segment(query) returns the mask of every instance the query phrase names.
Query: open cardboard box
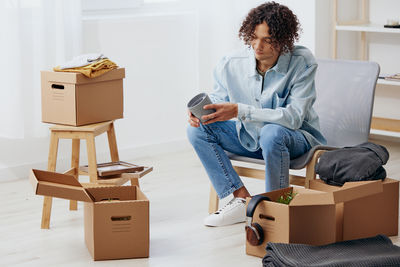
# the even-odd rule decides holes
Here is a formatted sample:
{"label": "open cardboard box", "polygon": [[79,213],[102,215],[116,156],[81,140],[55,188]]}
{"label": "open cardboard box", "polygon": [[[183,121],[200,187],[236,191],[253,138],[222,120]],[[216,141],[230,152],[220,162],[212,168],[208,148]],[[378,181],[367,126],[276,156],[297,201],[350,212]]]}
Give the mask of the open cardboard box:
{"label": "open cardboard box", "polygon": [[[264,257],[266,253],[265,249],[267,242],[285,243],[297,243],[315,245],[322,245],[336,242],[337,227],[336,208],[336,203],[341,203],[366,196],[382,192],[382,185],[379,181],[364,182],[362,183],[346,183],[340,190],[329,192],[323,192],[304,188],[292,187],[277,190],[262,194],[269,197],[272,201],[263,201],[258,204],[253,216],[253,222],[257,223],[263,228],[264,234],[264,240],[262,244],[258,246],[252,246],[246,241],[246,253],[253,256]],[[293,199],[288,205],[276,202],[279,197],[288,192],[296,193]],[[249,197],[246,204],[250,201]]]}
{"label": "open cardboard box", "polygon": [[[382,184],[382,192],[343,202],[336,205],[337,227],[337,237],[336,241],[340,241],[371,237],[380,234],[391,236],[398,235],[399,198],[399,181],[388,178],[384,180],[375,182]],[[341,191],[341,187],[325,184],[322,180],[318,179],[310,181],[310,188],[316,190],[327,192]]]}
{"label": "open cardboard box", "polygon": [[85,188],[72,176],[53,172],[38,170],[31,170],[29,178],[32,184],[34,190],[37,195],[49,196],[74,200],[84,201],[84,221],[85,243],[94,260],[118,259],[129,258],[141,258],[149,256],[149,201],[137,186],[113,186]]}
{"label": "open cardboard box", "polygon": [[125,68],[119,68],[110,71],[96,78],[89,78],[80,73],[63,72],[45,71],[41,71],[42,122],[78,126],[123,118],[123,79],[125,76]]}

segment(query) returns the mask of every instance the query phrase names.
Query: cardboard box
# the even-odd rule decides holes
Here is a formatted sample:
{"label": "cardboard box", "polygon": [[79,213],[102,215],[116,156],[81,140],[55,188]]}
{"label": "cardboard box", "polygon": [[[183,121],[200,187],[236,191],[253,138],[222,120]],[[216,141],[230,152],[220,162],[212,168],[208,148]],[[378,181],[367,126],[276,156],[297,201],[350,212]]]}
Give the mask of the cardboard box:
{"label": "cardboard box", "polygon": [[149,256],[149,201],[137,186],[117,186],[85,188],[72,176],[58,173],[38,170],[32,170],[30,174],[30,180],[36,194],[75,200],[84,201],[84,221],[85,243],[94,260],[118,259],[129,258],[141,258]]}
{"label": "cardboard box", "polygon": [[[382,184],[382,192],[372,195],[344,202],[336,205],[336,210],[338,223],[337,228],[337,241],[348,240],[370,237],[380,234],[391,236],[398,235],[399,201],[399,181],[387,178],[383,182],[375,181]],[[342,189],[340,187],[329,185],[318,179],[310,182],[310,188],[317,190],[328,192],[336,191]]]}
{"label": "cardboard box", "polygon": [[[246,253],[253,256],[264,257],[266,253],[265,249],[268,242],[285,243],[297,243],[315,245],[322,245],[336,242],[337,223],[336,212],[336,204],[345,202],[354,199],[377,193],[382,191],[382,185],[375,181],[360,184],[346,183],[342,188],[342,190],[330,192],[324,192],[308,189],[293,187],[277,190],[262,194],[269,197],[272,201],[262,201],[257,207],[253,216],[253,222],[257,223],[263,228],[264,240],[262,244],[258,246],[252,246],[246,241]],[[296,193],[293,199],[288,205],[276,202],[279,197],[288,192],[292,192]],[[250,198],[248,198],[247,203],[249,202]]]}
{"label": "cardboard box", "polygon": [[45,71],[41,71],[42,103],[42,121],[47,123],[62,124],[76,126],[84,125],[123,118],[123,79],[125,76],[125,68],[119,68],[110,71],[96,78],[88,78],[82,74],[78,73]]}

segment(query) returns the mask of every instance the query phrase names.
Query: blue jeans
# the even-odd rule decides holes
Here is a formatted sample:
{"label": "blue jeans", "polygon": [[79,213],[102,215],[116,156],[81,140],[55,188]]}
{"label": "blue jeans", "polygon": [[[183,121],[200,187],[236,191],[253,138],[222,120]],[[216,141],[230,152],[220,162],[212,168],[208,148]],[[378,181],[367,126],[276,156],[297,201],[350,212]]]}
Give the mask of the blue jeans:
{"label": "blue jeans", "polygon": [[240,144],[237,133],[234,121],[225,121],[204,125],[202,124],[197,128],[188,125],[187,132],[188,138],[194,148],[204,167],[216,192],[221,199],[229,195],[244,185],[240,178],[233,168],[229,159],[224,150],[243,156],[265,160],[265,188],[266,192],[289,186],[289,169],[290,159],[296,158],[307,152],[311,147],[301,132],[297,130],[292,130],[276,124],[267,124],[261,129],[259,142],[261,148],[255,152],[250,152]]}

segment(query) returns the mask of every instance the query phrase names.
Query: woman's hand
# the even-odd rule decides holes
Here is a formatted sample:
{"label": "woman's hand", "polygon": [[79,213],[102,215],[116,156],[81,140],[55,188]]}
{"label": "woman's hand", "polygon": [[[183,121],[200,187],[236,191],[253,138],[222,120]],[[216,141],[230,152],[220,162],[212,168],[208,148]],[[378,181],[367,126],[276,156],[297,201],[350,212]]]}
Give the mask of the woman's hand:
{"label": "woman's hand", "polygon": [[216,104],[212,104],[206,105],[205,104],[204,109],[214,109],[217,111],[211,114],[202,116],[202,119],[206,122],[202,123],[205,125],[219,121],[226,121],[231,119],[237,117],[238,113],[238,104],[234,103],[220,103]]}
{"label": "woman's hand", "polygon": [[188,120],[189,124],[193,127],[197,127],[196,128],[200,126],[200,120],[194,116],[193,115],[188,109],[188,114],[189,118]]}

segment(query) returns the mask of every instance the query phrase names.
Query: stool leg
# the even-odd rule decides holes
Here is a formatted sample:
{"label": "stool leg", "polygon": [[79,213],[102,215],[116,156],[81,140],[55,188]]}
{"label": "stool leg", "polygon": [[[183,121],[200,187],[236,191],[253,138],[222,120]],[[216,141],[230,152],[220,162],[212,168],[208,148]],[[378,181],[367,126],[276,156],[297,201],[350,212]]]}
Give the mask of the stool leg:
{"label": "stool leg", "polygon": [[[55,171],[56,169],[56,163],[57,159],[58,147],[59,140],[57,135],[55,132],[51,132],[50,145],[49,149],[48,164],[48,170],[51,171]],[[49,197],[45,196],[44,199],[43,204],[42,215],[41,228],[44,229],[49,229],[51,212],[52,204],[52,197]]]}
{"label": "stool leg", "polygon": [[140,188],[139,181],[139,179],[137,178],[131,178],[130,181],[132,186],[138,186],[136,187]]}
{"label": "stool leg", "polygon": [[87,145],[88,163],[89,175],[90,179],[90,183],[97,183],[97,177],[98,179],[97,172],[97,163],[96,156],[95,141],[94,137],[95,138],[94,134],[88,133],[86,139]]}
{"label": "stool leg", "polygon": [[[119,161],[119,157],[116,139],[114,124],[112,123],[111,123],[109,128],[107,131],[107,133],[109,145],[111,160],[112,162],[116,162]],[[139,187],[139,182],[138,178],[132,178],[131,180],[130,178],[131,184],[133,187],[135,185]]]}
{"label": "stool leg", "polygon": [[107,133],[109,145],[111,159],[114,163],[115,162],[119,161],[119,157],[117,145],[115,132],[113,122],[112,124],[111,122],[110,127],[107,131]]}
{"label": "stool leg", "polygon": [[[74,168],[74,176],[78,181],[79,179],[79,168],[80,148],[80,139],[72,139],[72,145],[71,164],[71,168]],[[70,204],[69,209],[72,210],[77,210],[77,201],[75,200],[70,200]]]}
{"label": "stool leg", "polygon": [[137,178],[131,178],[130,181],[132,186],[138,186],[136,187],[140,188],[139,181],[139,179]]}

